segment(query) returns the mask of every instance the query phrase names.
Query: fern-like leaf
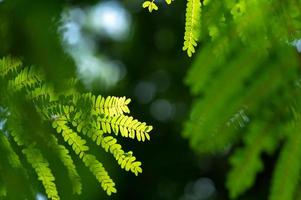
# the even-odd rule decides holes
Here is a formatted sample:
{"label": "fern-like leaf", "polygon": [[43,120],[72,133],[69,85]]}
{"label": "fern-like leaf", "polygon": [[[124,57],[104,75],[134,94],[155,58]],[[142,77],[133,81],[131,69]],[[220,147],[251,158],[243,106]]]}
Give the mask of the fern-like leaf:
{"label": "fern-like leaf", "polygon": [[76,105],[85,103],[85,106],[90,107],[91,107],[92,111],[92,114],[101,115],[105,114],[106,115],[111,116],[122,115],[130,112],[128,105],[129,104],[131,100],[126,98],[127,97],[115,97],[111,96],[105,97],[99,95],[99,96],[92,95],[91,93],[88,93],[84,94],[74,95],[73,99],[73,103]]}
{"label": "fern-like leaf", "polygon": [[117,191],[115,187],[115,184],[108,174],[104,167],[103,166],[95,157],[95,156],[89,154],[85,154],[84,158],[83,156],[83,161],[84,163],[90,170],[95,176],[101,185],[103,189],[107,192],[108,195],[111,195],[112,193],[116,193]]}
{"label": "fern-like leaf", "polygon": [[62,135],[64,139],[72,148],[77,155],[82,159],[85,164],[95,176],[97,179],[101,184],[102,188],[106,191],[108,195],[111,195],[111,193],[116,193],[115,184],[106,171],[100,162],[92,155],[85,153],[90,149],[85,145],[86,141],[83,139],[75,132],[69,127],[67,126],[67,122],[61,119],[59,120],[55,120],[53,123],[53,127],[56,128],[56,129],[58,133],[62,133]]}
{"label": "fern-like leaf", "polygon": [[108,151],[112,154],[118,162],[122,169],[125,169],[126,171],[130,171],[129,170],[134,173],[137,177],[138,173],[142,173],[141,162],[137,161],[136,162],[136,158],[131,151],[127,153],[125,153],[122,149],[121,145],[117,143],[117,141],[114,137],[110,136],[106,136],[102,138],[101,142],[101,146],[108,152]]}
{"label": "fern-like leaf", "polygon": [[149,132],[153,129],[152,126],[149,126],[145,123],[140,122],[132,117],[131,117],[123,115],[122,116],[118,116],[108,117],[110,116],[104,117],[98,117],[98,127],[102,129],[105,133],[111,133],[111,129],[117,136],[120,132],[122,137],[128,137],[133,139],[137,138],[138,141],[145,141],[145,139],[150,140]]}
{"label": "fern-like leaf", "polygon": [[227,177],[227,182],[226,184],[230,192],[230,197],[235,199],[236,198],[243,193],[248,189],[254,184],[257,173],[263,170],[263,164],[261,158],[261,153],[266,152],[271,152],[276,147],[275,142],[278,139],[268,131],[266,130],[267,128],[264,123],[254,122],[250,129],[246,134],[245,141],[245,147],[240,149],[236,149],[234,154],[230,157],[230,161],[232,168]]}
{"label": "fern-like leaf", "polygon": [[101,145],[104,150],[111,153],[117,161],[121,168],[127,170],[125,171],[130,171],[137,175],[142,172],[141,166],[141,162],[137,161],[136,158],[131,151],[127,153],[124,152],[121,145],[117,143],[117,139],[111,136],[104,136],[104,132],[101,130],[97,129],[95,124],[91,123],[89,127],[81,125],[82,124],[89,124],[90,123],[80,122],[75,123],[78,124],[77,128],[82,126],[82,129],[78,129],[78,132],[79,131],[91,138],[97,145]]}
{"label": "fern-like leaf", "polygon": [[38,178],[42,183],[45,189],[47,195],[49,199],[54,200],[58,200],[60,199],[58,195],[57,189],[55,183],[54,184],[55,179],[49,167],[49,163],[47,161],[42,155],[39,150],[33,147],[29,147],[24,149],[22,151],[25,155],[29,163],[31,164],[35,171],[38,176]]}
{"label": "fern-like leaf", "polygon": [[66,142],[70,145],[76,154],[79,155],[80,158],[83,158],[85,152],[89,150],[89,148],[86,144],[86,141],[83,139],[67,125],[67,120],[65,120],[62,118],[61,118],[57,120],[54,120],[52,124],[54,129],[55,127],[57,131],[57,132],[62,134],[63,137],[65,141]]}
{"label": "fern-like leaf", "polygon": [[22,69],[19,74],[15,77],[15,79],[10,81],[9,83],[9,87],[12,89],[21,90],[19,89],[31,87],[38,83],[41,83],[42,79],[41,75],[38,73],[34,67],[27,67],[23,69]]}
{"label": "fern-like leaf", "polygon": [[57,140],[54,135],[51,138],[51,145],[53,148],[55,153],[56,153],[63,164],[67,169],[68,171],[68,175],[70,179],[73,186],[73,193],[77,194],[81,194],[82,187],[81,180],[81,179],[76,169],[76,167],[70,155],[68,150],[65,146],[61,145],[59,145]]}
{"label": "fern-like leaf", "polygon": [[[24,133],[20,130],[22,130],[22,127],[17,123],[13,123],[20,119],[17,117],[14,118],[8,118],[7,121],[8,130],[13,139],[17,144],[17,145],[22,146],[25,144],[29,144],[27,138],[21,133]],[[12,128],[13,127],[15,128]]]}
{"label": "fern-like leaf", "polygon": [[9,141],[4,135],[1,130],[0,133],[0,144],[1,154],[6,155],[9,163],[13,168],[21,168],[22,166],[21,162],[20,161],[19,157],[14,150],[13,150]]}
{"label": "fern-like leaf", "polygon": [[[114,156],[121,168],[127,170],[125,171],[130,171],[137,175],[142,172],[141,166],[141,162],[137,161],[135,155],[134,157],[132,152],[125,153],[122,149],[121,145],[117,143],[117,139],[111,136],[104,136],[104,131],[99,129],[100,123],[98,127],[96,123],[91,123],[92,120],[87,117],[83,116],[82,115],[77,113],[73,119],[73,121],[69,121],[69,123],[73,124],[74,128],[77,128],[77,132],[81,132],[91,138],[97,145],[101,145],[104,149],[105,151],[109,152]],[[65,109],[65,115],[70,116],[70,109]],[[107,130],[107,127],[104,129]]]}
{"label": "fern-like leaf", "polygon": [[185,27],[184,43],[183,47],[183,51],[187,51],[188,56],[191,57],[194,52],[195,54],[195,48],[199,39],[201,30],[200,31],[201,21],[201,1],[199,0],[187,0]]}
{"label": "fern-like leaf", "polygon": [[19,68],[21,67],[22,63],[19,59],[14,58],[10,57],[7,57],[0,59],[0,77],[4,77],[5,76],[9,73],[13,71],[15,71]]}
{"label": "fern-like leaf", "polygon": [[111,116],[122,115],[125,113],[129,113],[130,111],[127,105],[129,104],[131,100],[124,97],[114,97],[108,96],[110,97],[105,98],[101,96],[98,96],[96,100],[94,105],[96,113],[103,113],[106,115]]}
{"label": "fern-like leaf", "polygon": [[297,188],[300,176],[301,166],[301,147],[300,149],[301,143],[301,119],[298,115],[295,122],[289,127],[287,131],[288,135],[288,139],[281,152],[280,156],[273,174],[273,179],[270,193],[269,200],[291,200],[295,199],[294,194]]}
{"label": "fern-like leaf", "polygon": [[[73,192],[77,194],[81,194],[81,181],[69,152],[65,146],[59,144],[55,136],[51,135],[44,136],[36,134],[28,134],[27,130],[27,115],[22,113],[26,110],[23,104],[19,105],[18,101],[11,101],[10,97],[19,96],[27,103],[32,103],[31,111],[40,116],[46,122],[51,122],[53,127],[62,137],[66,144],[70,146],[75,153],[84,163],[95,176],[108,195],[116,192],[115,184],[106,171],[102,164],[92,155],[88,153],[89,148],[83,136],[87,136],[114,156],[120,166],[127,171],[130,171],[137,175],[142,172],[141,164],[131,152],[125,152],[118,143],[116,138],[103,135],[115,131],[116,135],[120,132],[122,136],[134,138],[141,140],[150,139],[149,134],[152,127],[130,117],[123,115],[130,112],[128,105],[131,100],[124,97],[110,97],[96,96],[90,93],[80,94],[73,89],[66,89],[67,93],[56,93],[52,87],[46,83],[43,74],[33,67],[29,67],[21,68],[20,64],[16,61],[4,58],[0,60],[1,74],[1,87],[6,95],[5,98],[1,98],[1,107],[7,107],[9,111],[9,115],[5,116],[7,120],[5,128],[9,135],[22,149],[28,161],[33,167],[46,190],[47,196],[51,199],[59,199],[54,182],[54,178],[52,174],[47,161],[40,152],[41,145],[36,143],[37,138],[41,139],[42,143],[54,153],[66,168],[73,187]],[[71,79],[67,85],[75,85],[74,81]],[[13,158],[12,153],[7,152],[8,157]],[[6,144],[7,140],[1,140]],[[35,130],[32,126],[30,129]]]}

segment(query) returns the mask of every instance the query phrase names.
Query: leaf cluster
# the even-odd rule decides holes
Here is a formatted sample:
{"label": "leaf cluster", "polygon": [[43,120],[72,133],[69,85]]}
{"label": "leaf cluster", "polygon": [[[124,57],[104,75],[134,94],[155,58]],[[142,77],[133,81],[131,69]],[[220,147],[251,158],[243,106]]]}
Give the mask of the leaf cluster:
{"label": "leaf cluster", "polygon": [[[2,169],[7,170],[6,164],[20,171],[25,181],[29,181],[27,164],[31,165],[36,174],[37,178],[42,184],[49,199],[58,200],[60,196],[56,184],[55,172],[51,166],[56,165],[48,159],[50,151],[54,156],[65,168],[72,184],[73,194],[81,194],[82,189],[81,180],[74,157],[82,162],[96,178],[105,192],[109,195],[117,192],[115,184],[99,159],[90,152],[90,146],[88,140],[92,141],[114,157],[121,168],[131,172],[137,175],[142,172],[141,162],[137,160],[132,151],[126,152],[118,142],[117,136],[126,137],[140,141],[150,140],[150,133],[152,126],[147,125],[127,115],[130,111],[128,107],[130,100],[124,97],[110,97],[96,96],[90,93],[83,93],[76,92],[74,80],[66,81],[71,87],[62,94],[55,92],[54,88],[46,81],[42,73],[35,67],[29,67],[23,66],[21,60],[11,57],[5,57],[0,60],[0,84],[2,94],[0,98],[1,120],[6,123],[0,132],[1,152],[6,159],[2,159],[0,166],[0,196],[13,197],[7,180],[3,176]],[[33,189],[29,186],[27,191],[21,195],[29,196],[33,194]]]}

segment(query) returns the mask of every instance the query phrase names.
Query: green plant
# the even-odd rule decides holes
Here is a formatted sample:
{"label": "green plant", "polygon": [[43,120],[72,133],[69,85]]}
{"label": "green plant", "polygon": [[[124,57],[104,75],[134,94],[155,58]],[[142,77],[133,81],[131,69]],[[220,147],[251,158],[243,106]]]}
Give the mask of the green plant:
{"label": "green plant", "polygon": [[[201,7],[202,5],[200,0],[187,0],[186,12],[185,21],[185,31],[184,38],[183,51],[187,51],[188,56],[191,57],[194,52],[195,54],[195,47],[196,47],[199,40],[201,28],[200,29],[201,21]],[[143,8],[148,8],[149,12],[151,12],[154,10],[158,10],[158,6],[156,5],[155,0],[151,0],[153,1],[146,1],[142,4]],[[166,4],[171,4],[172,0],[165,0]]]}
{"label": "green plant", "polygon": [[183,135],[188,138],[193,149],[201,154],[222,152],[230,155],[229,161],[232,167],[228,174],[226,183],[231,198],[237,198],[254,185],[258,173],[263,170],[262,154],[272,155],[275,150],[281,148],[281,152],[273,174],[269,199],[289,200],[294,199],[294,194],[298,185],[301,168],[300,161],[301,157],[300,144],[300,85],[300,62],[292,42],[300,37],[301,26],[300,21],[301,5],[300,1],[246,0],[224,0],[220,1],[204,0],[187,0],[185,38],[184,48],[191,57],[198,40],[202,46],[193,63],[185,80],[190,87],[193,94],[197,97],[192,108],[190,119],[186,122]]}
{"label": "green plant", "polygon": [[299,183],[301,153],[299,148],[300,126],[300,89],[295,83],[300,73],[300,66],[296,49],[289,43],[300,36],[300,23],[297,19],[300,15],[300,2],[296,1],[281,2],[277,1],[241,1],[203,1],[203,33],[207,28],[207,34],[203,34],[202,47],[186,77],[186,83],[191,86],[192,93],[198,97],[192,109],[190,118],[185,125],[184,136],[190,139],[191,146],[199,153],[230,152],[231,154],[229,159],[231,166],[226,183],[231,198],[237,198],[254,185],[257,175],[264,168],[261,156],[265,154],[271,155],[278,149],[282,147],[273,175],[270,192],[269,199],[289,200],[294,198],[294,193]]}
{"label": "green plant", "polygon": [[[49,199],[60,199],[51,167],[52,163],[48,161],[49,155],[53,155],[55,160],[60,161],[65,167],[72,184],[74,194],[81,194],[81,181],[71,155],[75,154],[94,175],[108,195],[116,192],[115,184],[96,155],[89,153],[88,139],[94,142],[112,155],[123,169],[137,175],[142,172],[141,162],[137,160],[132,151],[125,152],[117,140],[118,135],[140,141],[150,140],[149,133],[153,128],[125,114],[130,113],[128,106],[130,99],[115,97],[108,97],[96,96],[90,93],[80,94],[76,89],[76,81],[72,79],[62,83],[68,85],[67,90],[58,93],[44,77],[42,72],[34,67],[24,67],[19,59],[6,57],[0,60],[0,90],[2,94],[0,98],[1,117],[6,123],[0,130],[0,147],[1,151],[0,174],[0,196],[9,196],[14,199],[27,198],[32,194],[33,189],[28,188],[21,194],[14,194],[13,189],[16,183],[21,184],[29,180],[28,166],[24,162],[24,158],[31,165],[42,184]],[[11,176],[16,172],[22,177],[16,181]],[[57,132],[57,137],[53,132]],[[70,153],[68,149],[75,153]]]}

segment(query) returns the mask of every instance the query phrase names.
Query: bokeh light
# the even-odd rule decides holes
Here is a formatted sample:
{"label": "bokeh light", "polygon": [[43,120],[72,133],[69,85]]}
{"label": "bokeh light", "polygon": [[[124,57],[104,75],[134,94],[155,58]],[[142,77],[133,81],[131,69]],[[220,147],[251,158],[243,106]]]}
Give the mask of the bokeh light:
{"label": "bokeh light", "polygon": [[150,111],[152,115],[156,120],[161,121],[168,121],[174,118],[175,109],[173,105],[168,101],[165,99],[159,99],[157,100],[156,100],[151,104]]}
{"label": "bokeh light", "polygon": [[109,39],[120,42],[128,37],[131,21],[130,16],[120,3],[113,1],[108,2],[102,2],[90,7],[84,8],[78,8],[76,7],[67,9],[62,13],[61,26],[58,31],[61,33],[62,42],[65,50],[73,59],[76,64],[78,77],[88,89],[97,85],[97,88],[102,89],[108,89],[112,87],[125,76],[126,70],[121,61],[111,59],[103,53],[100,44],[99,46],[99,41],[103,39]]}
{"label": "bokeh light", "polygon": [[36,196],[36,200],[47,200],[47,197],[44,195],[40,193],[39,192]]}
{"label": "bokeh light", "polygon": [[152,82],[144,81],[140,81],[135,87],[134,92],[135,96],[137,99],[139,103],[143,104],[150,103],[153,99],[155,96],[157,88],[156,87],[154,83]]}
{"label": "bokeh light", "polygon": [[198,181],[188,183],[185,189],[185,193],[181,200],[207,200],[212,199],[216,191],[216,189],[213,181],[209,178],[205,177],[202,177],[197,180]]}
{"label": "bokeh light", "polygon": [[129,13],[121,6],[121,4],[115,1],[106,1],[108,2],[103,2],[96,5],[87,10],[88,22],[88,26],[101,35],[104,35],[115,40],[124,40],[128,36],[131,20]]}

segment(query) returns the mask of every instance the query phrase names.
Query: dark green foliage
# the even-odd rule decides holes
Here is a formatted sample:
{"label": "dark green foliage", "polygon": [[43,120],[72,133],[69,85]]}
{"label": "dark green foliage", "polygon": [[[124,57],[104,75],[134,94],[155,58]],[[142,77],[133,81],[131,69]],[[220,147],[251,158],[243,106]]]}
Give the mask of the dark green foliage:
{"label": "dark green foliage", "polygon": [[[89,152],[90,148],[86,138],[89,138],[106,151],[111,153],[122,168],[137,175],[142,172],[141,162],[137,161],[132,151],[125,152],[115,138],[120,132],[122,137],[129,137],[141,141],[150,140],[149,133],[153,128],[125,114],[130,112],[128,106],[130,99],[115,97],[109,97],[95,96],[90,93],[82,94],[76,92],[75,80],[69,80],[64,83],[70,87],[61,94],[56,92],[44,78],[42,73],[33,67],[24,67],[19,59],[7,57],[0,60],[0,73],[1,91],[4,95],[0,96],[1,120],[5,120],[5,125],[0,133],[1,153],[6,159],[1,159],[0,169],[8,170],[4,161],[13,168],[18,168],[23,175],[24,181],[28,181],[27,168],[19,158],[26,159],[34,170],[42,184],[49,199],[60,199],[56,184],[55,176],[51,168],[51,164],[48,160],[50,152],[65,166],[74,194],[81,194],[82,187],[79,175],[68,148],[72,150],[97,179],[108,195],[116,192],[115,184],[100,161],[94,155]],[[0,196],[7,196],[11,197],[17,194],[11,194],[11,186],[7,180],[0,176]],[[32,190],[29,184],[26,191],[18,197],[31,195]],[[58,138],[54,135],[54,131],[58,132]],[[50,127],[51,123],[55,131]],[[23,184],[19,179],[19,184]]]}
{"label": "dark green foliage", "polygon": [[286,130],[284,130],[287,135],[287,140],[285,144],[281,153],[275,169],[272,183],[270,199],[273,200],[291,199],[295,199],[294,194],[297,188],[299,181],[301,166],[301,150],[300,146],[301,138],[301,128],[300,115],[296,115],[296,121],[292,122]]}
{"label": "dark green foliage", "polygon": [[[300,69],[297,52],[291,42],[300,37],[300,21],[296,20],[300,15],[301,1],[245,1],[225,1],[204,1],[202,12],[202,46],[186,78],[186,82],[197,97],[191,112],[190,118],[185,125],[184,136],[190,139],[191,146],[199,153],[225,152],[234,151],[230,158],[231,169],[227,177],[227,186],[231,198],[236,198],[249,189],[255,182],[257,174],[262,171],[264,167],[261,158],[262,154],[271,154],[285,142],[280,154],[280,158],[275,168],[271,189],[270,199],[290,200],[294,198],[295,189],[299,183],[298,179],[300,171],[300,153],[299,138],[300,122],[299,118],[293,115],[292,108],[298,113],[300,112],[300,88],[294,83],[299,79]],[[287,124],[293,124],[289,129]]]}

